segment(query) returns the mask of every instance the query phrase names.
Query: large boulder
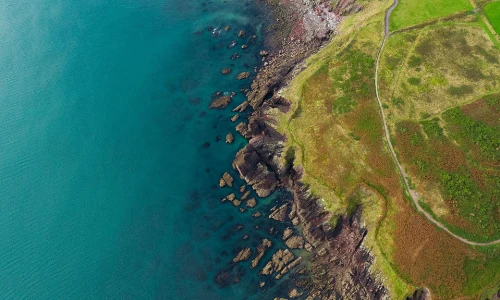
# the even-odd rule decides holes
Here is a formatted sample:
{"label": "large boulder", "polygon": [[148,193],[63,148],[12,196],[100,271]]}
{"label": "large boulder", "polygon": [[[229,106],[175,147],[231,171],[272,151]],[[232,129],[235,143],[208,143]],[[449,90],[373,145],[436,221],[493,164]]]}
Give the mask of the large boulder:
{"label": "large boulder", "polygon": [[209,107],[210,109],[219,108],[217,109],[225,108],[231,101],[231,97],[229,96],[221,96],[212,102]]}

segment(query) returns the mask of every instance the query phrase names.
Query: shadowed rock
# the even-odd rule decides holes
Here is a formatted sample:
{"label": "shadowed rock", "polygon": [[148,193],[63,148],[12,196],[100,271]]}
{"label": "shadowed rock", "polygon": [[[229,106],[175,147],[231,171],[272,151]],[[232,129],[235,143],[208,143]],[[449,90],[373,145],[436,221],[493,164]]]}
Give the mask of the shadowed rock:
{"label": "shadowed rock", "polygon": [[431,296],[430,292],[427,288],[423,287],[424,288],[420,288],[415,291],[411,298],[409,297],[408,296],[407,300],[431,300]]}
{"label": "shadowed rock", "polygon": [[287,214],[287,204],[285,204],[283,205],[274,211],[273,211],[269,217],[269,218],[273,219],[277,221],[281,221],[281,222],[285,221]]}

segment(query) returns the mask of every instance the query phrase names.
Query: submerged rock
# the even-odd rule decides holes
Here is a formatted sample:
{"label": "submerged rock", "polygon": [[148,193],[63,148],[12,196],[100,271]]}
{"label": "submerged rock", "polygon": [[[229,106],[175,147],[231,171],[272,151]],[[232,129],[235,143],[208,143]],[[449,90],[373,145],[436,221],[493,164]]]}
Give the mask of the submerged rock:
{"label": "submerged rock", "polygon": [[239,282],[240,278],[244,275],[245,271],[246,270],[242,267],[236,264],[231,264],[228,268],[219,270],[215,276],[214,278],[214,282],[221,288],[223,288]]}

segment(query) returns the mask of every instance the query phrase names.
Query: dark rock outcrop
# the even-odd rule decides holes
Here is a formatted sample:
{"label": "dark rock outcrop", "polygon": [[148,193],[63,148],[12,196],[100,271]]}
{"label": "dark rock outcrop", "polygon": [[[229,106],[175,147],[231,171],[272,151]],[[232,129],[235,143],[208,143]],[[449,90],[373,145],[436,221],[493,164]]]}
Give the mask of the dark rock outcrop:
{"label": "dark rock outcrop", "polygon": [[425,287],[423,288],[417,289],[414,293],[411,298],[409,297],[408,296],[407,300],[431,300],[431,296],[430,291],[426,288]]}

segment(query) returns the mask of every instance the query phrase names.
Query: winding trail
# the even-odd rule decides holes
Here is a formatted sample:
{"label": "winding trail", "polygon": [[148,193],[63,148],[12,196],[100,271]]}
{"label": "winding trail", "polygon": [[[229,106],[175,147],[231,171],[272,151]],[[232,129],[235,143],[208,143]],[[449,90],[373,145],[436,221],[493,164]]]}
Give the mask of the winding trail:
{"label": "winding trail", "polygon": [[384,47],[387,40],[390,35],[389,28],[390,15],[399,3],[399,0],[394,0],[394,2],[390,8],[386,11],[385,20],[384,38],[378,54],[376,62],[375,79],[376,95],[382,117],[385,136],[389,149],[401,176],[413,202],[418,211],[423,214],[426,218],[438,227],[446,232],[458,240],[464,243],[475,246],[488,246],[498,244],[500,244],[500,240],[497,240],[489,242],[474,242],[458,235],[452,232],[443,224],[437,220],[430,214],[422,208],[418,202],[419,194],[410,187],[406,173],[402,167],[397,157],[391,142],[385,114],[382,103],[379,96],[378,78],[379,62]]}

